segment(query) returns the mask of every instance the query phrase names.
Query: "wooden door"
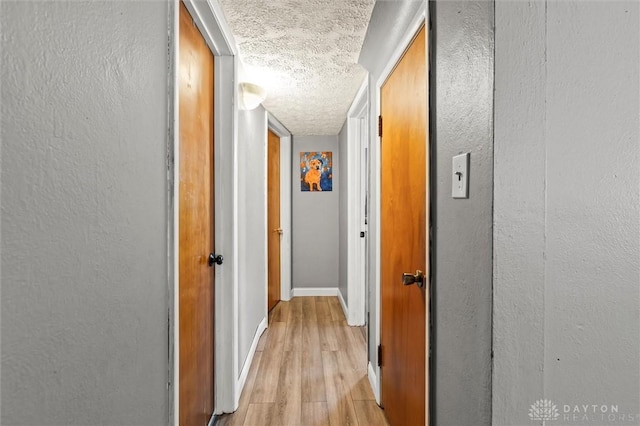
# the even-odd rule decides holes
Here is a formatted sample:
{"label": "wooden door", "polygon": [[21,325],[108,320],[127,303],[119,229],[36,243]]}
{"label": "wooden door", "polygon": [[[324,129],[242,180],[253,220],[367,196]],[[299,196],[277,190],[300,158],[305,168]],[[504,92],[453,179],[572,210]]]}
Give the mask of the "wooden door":
{"label": "wooden door", "polygon": [[179,40],[179,261],[179,426],[202,426],[207,424],[213,412],[214,392],[213,358],[214,342],[214,279],[213,268],[208,265],[208,255],[214,250],[213,239],[214,210],[213,204],[213,98],[214,58],[184,5],[180,2]]}
{"label": "wooden door", "polygon": [[381,140],[381,280],[382,403],[391,425],[425,425],[426,413],[426,317],[428,302],[427,284],[421,289],[415,284],[403,285],[403,273],[415,274],[418,269],[428,278],[427,245],[428,208],[427,201],[428,176],[427,123],[427,86],[425,32],[424,27],[412,42],[381,90],[382,135]]}
{"label": "wooden door", "polygon": [[282,231],[280,221],[280,138],[270,130],[268,132],[268,311],[271,311],[280,300],[281,296],[281,239]]}

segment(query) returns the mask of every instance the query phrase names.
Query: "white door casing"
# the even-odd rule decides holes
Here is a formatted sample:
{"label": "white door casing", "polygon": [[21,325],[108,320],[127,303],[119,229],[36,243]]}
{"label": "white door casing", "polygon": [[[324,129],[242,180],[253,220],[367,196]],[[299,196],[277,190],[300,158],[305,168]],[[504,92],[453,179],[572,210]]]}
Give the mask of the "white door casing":
{"label": "white door casing", "polygon": [[347,321],[350,326],[360,326],[365,324],[365,300],[366,296],[365,279],[365,238],[361,238],[360,233],[367,231],[364,227],[364,211],[362,207],[364,188],[361,175],[366,171],[362,159],[362,148],[368,139],[369,101],[368,78],[367,74],[348,112],[347,119],[347,160],[348,164],[347,185],[347,254],[348,258],[347,267],[347,305],[348,310]]}

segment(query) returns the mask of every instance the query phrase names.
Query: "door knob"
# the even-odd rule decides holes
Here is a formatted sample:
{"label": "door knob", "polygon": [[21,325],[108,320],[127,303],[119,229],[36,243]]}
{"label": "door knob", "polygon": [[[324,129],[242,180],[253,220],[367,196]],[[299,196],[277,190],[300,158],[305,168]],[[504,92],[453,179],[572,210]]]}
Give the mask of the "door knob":
{"label": "door knob", "polygon": [[402,277],[402,281],[403,285],[410,285],[415,283],[421,289],[424,285],[424,275],[422,271],[418,270],[417,269],[415,274],[407,273],[403,273]]}
{"label": "door knob", "polygon": [[214,253],[210,253],[208,259],[208,264],[211,268],[214,264],[214,263],[218,265],[222,265],[224,260],[222,255],[215,255]]}
{"label": "door knob", "polygon": [[275,232],[276,232],[281,235],[283,234],[283,229],[281,228],[277,228],[272,231]]}

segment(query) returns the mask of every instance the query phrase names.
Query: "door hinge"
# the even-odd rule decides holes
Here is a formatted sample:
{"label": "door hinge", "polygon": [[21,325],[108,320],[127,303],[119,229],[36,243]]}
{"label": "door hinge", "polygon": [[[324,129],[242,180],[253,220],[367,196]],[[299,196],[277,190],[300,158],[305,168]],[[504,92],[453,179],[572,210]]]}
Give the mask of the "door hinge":
{"label": "door hinge", "polygon": [[360,233],[360,237],[363,238],[365,238],[365,234],[366,235],[364,231],[361,231]]}
{"label": "door hinge", "polygon": [[378,367],[382,367],[382,346],[380,345],[379,344],[377,348],[378,352],[377,357],[378,363]]}
{"label": "door hinge", "polygon": [[382,116],[379,116],[378,119],[378,136],[381,137],[382,137]]}

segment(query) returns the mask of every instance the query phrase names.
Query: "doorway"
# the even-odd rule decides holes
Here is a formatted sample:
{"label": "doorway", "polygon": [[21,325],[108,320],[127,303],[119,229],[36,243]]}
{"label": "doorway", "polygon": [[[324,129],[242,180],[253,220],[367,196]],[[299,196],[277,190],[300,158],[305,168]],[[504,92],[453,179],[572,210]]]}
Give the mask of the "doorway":
{"label": "doorway", "polygon": [[369,187],[370,173],[369,138],[368,101],[366,107],[362,110],[361,115],[358,120],[358,133],[360,142],[359,144],[360,180],[359,191],[360,195],[359,216],[361,230],[360,233],[360,260],[359,269],[361,276],[361,282],[360,284],[363,289],[364,299],[364,325],[363,330],[368,350],[370,338],[370,307],[371,289],[369,277],[369,229],[368,225],[369,217]]}
{"label": "doorway", "polygon": [[424,425],[427,418],[427,346],[426,327],[429,298],[428,290],[429,264],[427,232],[429,224],[428,190],[429,182],[428,117],[426,31],[423,25],[381,87],[380,91],[381,215],[381,260],[381,345],[379,353],[379,363],[381,367],[381,402],[391,424]]}
{"label": "doorway", "polygon": [[[292,244],[292,136],[289,130],[274,116],[267,112],[268,120],[267,130],[275,135],[279,140],[279,178],[280,218],[279,227],[281,231],[279,240],[280,244],[280,301],[289,301],[292,296],[292,255],[291,257]],[[267,234],[272,229],[278,228],[276,227],[267,227]],[[267,199],[267,210],[269,208]],[[269,162],[266,167],[269,168]]]}
{"label": "doorway", "polygon": [[280,186],[281,182],[280,173],[280,137],[270,129],[268,130],[267,165],[267,179],[268,183],[267,194],[267,200],[268,256],[268,276],[267,307],[269,312],[274,308],[281,299],[281,239],[283,232],[281,225],[281,190]]}
{"label": "doorway", "polygon": [[221,258],[215,259],[214,250],[214,57],[184,4],[180,2],[179,17],[178,98],[179,116],[179,194],[178,205],[179,227],[178,263],[179,379],[179,424],[207,424],[214,414],[214,298],[215,288],[213,267],[216,262],[221,263]]}
{"label": "doorway", "polygon": [[366,339],[369,317],[369,294],[367,282],[367,260],[368,226],[366,215],[368,194],[369,99],[368,94],[368,77],[367,75],[348,112],[347,175],[348,183],[347,218],[347,243],[348,257],[347,270],[348,324],[352,326],[367,326],[363,329]]}
{"label": "doorway", "polygon": [[[170,367],[169,378],[170,424],[180,424],[181,376],[181,367],[180,347],[182,339],[180,300],[180,196],[182,189],[180,183],[180,72],[180,9],[185,6],[199,32],[213,55],[215,72],[213,76],[213,130],[214,134],[213,149],[213,203],[215,217],[212,226],[215,237],[215,254],[224,254],[224,265],[212,268],[215,279],[213,310],[215,327],[212,337],[215,341],[213,373],[214,385],[214,410],[216,415],[234,411],[237,407],[239,396],[239,380],[241,373],[237,355],[240,346],[234,332],[238,326],[238,204],[234,192],[238,185],[238,168],[237,95],[238,52],[236,46],[228,42],[234,38],[216,2],[203,2],[199,0],[183,0],[179,2],[170,2],[171,22],[171,59],[172,77],[169,81],[168,129],[169,135],[167,174],[168,184],[167,212],[169,231],[168,255],[171,260],[167,273],[172,284],[168,289],[170,304],[168,312],[169,330],[169,343],[168,354]],[[291,276],[283,272],[283,280]]]}

